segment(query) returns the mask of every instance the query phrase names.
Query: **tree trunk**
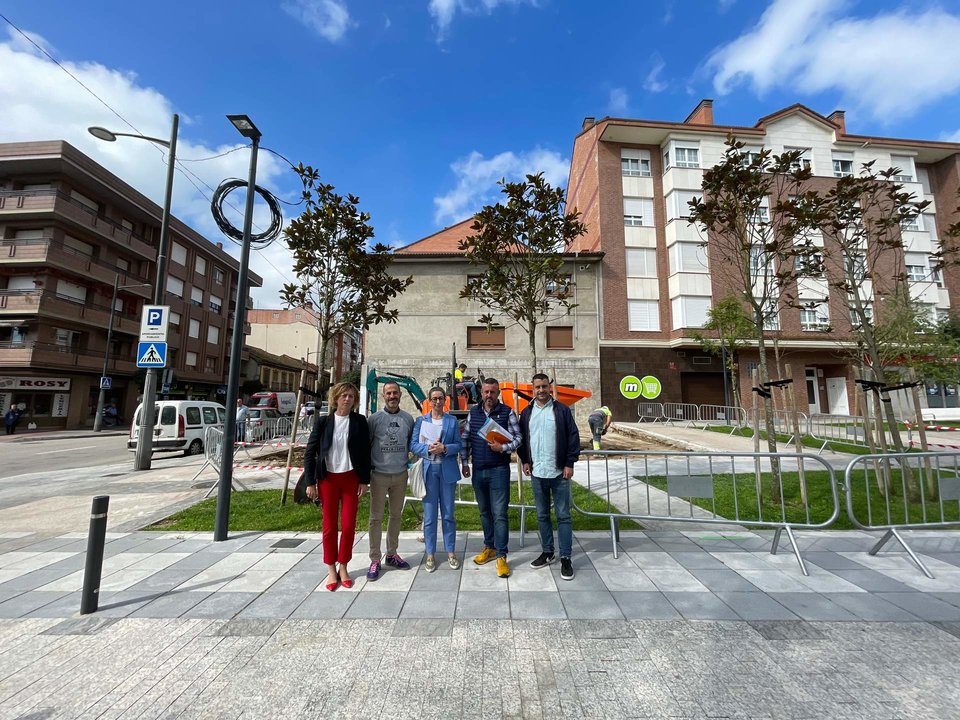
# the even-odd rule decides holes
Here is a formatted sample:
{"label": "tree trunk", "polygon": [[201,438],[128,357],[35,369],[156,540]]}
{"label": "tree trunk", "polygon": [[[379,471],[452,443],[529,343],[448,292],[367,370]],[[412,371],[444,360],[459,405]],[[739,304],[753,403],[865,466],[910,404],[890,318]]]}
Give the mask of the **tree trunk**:
{"label": "tree trunk", "polygon": [[[787,409],[792,417],[792,429],[794,437],[794,444],[796,453],[802,456],[803,452],[802,434],[800,426],[796,402],[797,396],[796,387],[789,384],[786,388],[789,406]],[[803,462],[799,460],[798,465],[799,483],[801,500],[806,508],[807,505],[807,489]],[[789,363],[785,365],[786,376],[793,378],[791,365]]]}
{"label": "tree trunk", "polygon": [[[778,453],[772,401],[770,397],[763,398],[765,432],[767,436],[767,449],[772,456],[770,460],[772,477],[771,481],[772,497],[773,501],[779,503],[781,498],[781,476],[779,460],[774,456]],[[761,330],[758,340],[759,360],[758,365],[760,384],[770,381],[767,362],[765,341]],[[762,317],[758,326],[762,328]]]}
{"label": "tree trunk", "polygon": [[531,320],[528,335],[529,345],[533,374],[538,373],[537,364],[536,337],[537,323]]}

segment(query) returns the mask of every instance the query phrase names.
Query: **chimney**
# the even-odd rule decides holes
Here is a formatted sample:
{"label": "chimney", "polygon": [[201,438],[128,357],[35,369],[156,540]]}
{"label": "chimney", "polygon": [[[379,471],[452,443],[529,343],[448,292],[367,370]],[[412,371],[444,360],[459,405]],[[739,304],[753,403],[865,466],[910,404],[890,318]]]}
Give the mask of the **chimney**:
{"label": "chimney", "polygon": [[703,99],[690,114],[685,120],[683,124],[702,125],[712,126],[714,124],[712,104],[713,99]]}
{"label": "chimney", "polygon": [[829,115],[827,119],[839,127],[839,134],[846,134],[845,121],[845,111],[841,110],[835,110]]}
{"label": "chimney", "polygon": [[220,250],[224,249],[223,248],[223,244],[221,241],[217,241],[216,244],[217,248]]}
{"label": "chimney", "polygon": [[584,118],[582,125],[582,131],[585,131],[596,124],[595,117],[589,116]]}

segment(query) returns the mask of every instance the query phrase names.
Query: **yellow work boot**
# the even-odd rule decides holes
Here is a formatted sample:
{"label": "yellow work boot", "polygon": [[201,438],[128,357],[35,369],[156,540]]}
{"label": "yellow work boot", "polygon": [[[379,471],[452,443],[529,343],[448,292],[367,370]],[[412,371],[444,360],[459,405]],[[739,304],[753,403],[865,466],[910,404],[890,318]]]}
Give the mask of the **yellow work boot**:
{"label": "yellow work boot", "polygon": [[601,449],[600,442],[597,441],[593,441],[593,449],[595,450],[599,450]]}
{"label": "yellow work boot", "polygon": [[473,558],[473,562],[478,565],[483,565],[495,559],[496,555],[496,551],[492,548],[484,547],[480,553]]}
{"label": "yellow work boot", "polygon": [[503,578],[507,578],[511,573],[506,557],[497,557],[497,572],[499,577]]}

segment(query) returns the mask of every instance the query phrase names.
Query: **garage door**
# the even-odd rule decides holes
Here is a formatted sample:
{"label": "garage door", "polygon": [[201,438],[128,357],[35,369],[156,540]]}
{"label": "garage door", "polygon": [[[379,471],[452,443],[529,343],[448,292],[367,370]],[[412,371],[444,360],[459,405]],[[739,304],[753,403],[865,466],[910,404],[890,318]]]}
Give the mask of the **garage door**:
{"label": "garage door", "polygon": [[700,405],[705,404],[724,405],[723,378],[723,373],[691,372],[681,373],[681,384],[682,402]]}

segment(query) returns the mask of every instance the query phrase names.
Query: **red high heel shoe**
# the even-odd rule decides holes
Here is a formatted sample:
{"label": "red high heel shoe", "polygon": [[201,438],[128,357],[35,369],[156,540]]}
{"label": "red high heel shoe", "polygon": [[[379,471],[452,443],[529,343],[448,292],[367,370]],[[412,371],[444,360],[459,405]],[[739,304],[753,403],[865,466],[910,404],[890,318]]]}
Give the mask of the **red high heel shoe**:
{"label": "red high heel shoe", "polygon": [[325,584],[325,589],[332,592],[335,591],[340,583],[339,576],[337,581]]}
{"label": "red high heel shoe", "polygon": [[345,579],[339,576],[339,568],[338,571],[338,576],[339,582],[345,589],[349,589],[353,587],[354,582],[349,576]]}

